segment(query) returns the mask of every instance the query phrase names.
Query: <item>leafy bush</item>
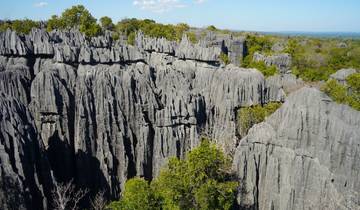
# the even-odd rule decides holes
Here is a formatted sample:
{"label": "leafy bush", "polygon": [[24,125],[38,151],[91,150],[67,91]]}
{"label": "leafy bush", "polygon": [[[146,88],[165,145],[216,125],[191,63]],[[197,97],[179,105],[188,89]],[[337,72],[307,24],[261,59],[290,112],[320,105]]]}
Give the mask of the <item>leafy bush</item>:
{"label": "leafy bush", "polygon": [[198,41],[195,33],[191,32],[187,32],[186,34],[191,43],[196,44]]}
{"label": "leafy bush", "polygon": [[353,91],[360,92],[360,73],[354,73],[356,74],[352,74],[346,78],[347,83]]}
{"label": "leafy bush", "polygon": [[[331,98],[338,103],[345,104],[349,105],[355,109],[360,111],[360,92],[357,90],[359,81],[357,81],[359,76],[355,75],[355,76],[346,78],[350,81],[350,82],[349,87],[339,84],[336,80],[330,80],[325,83],[322,87],[321,90],[327,94]],[[352,91],[348,91],[348,87],[353,88]]]}
{"label": "leafy bush", "polygon": [[155,194],[152,188],[147,181],[141,178],[134,178],[128,180],[125,185],[125,190],[120,201],[116,201],[111,203],[108,207],[108,209],[119,210],[141,210],[139,209],[148,210],[155,210],[160,209],[160,202],[159,198]]}
{"label": "leafy bush", "polygon": [[101,17],[99,21],[100,21],[100,24],[103,29],[108,30],[113,30],[115,26],[113,23],[111,18],[107,16],[103,16],[105,17]]}
{"label": "leafy bush", "polygon": [[328,80],[331,74],[342,68],[360,68],[360,43],[355,40],[348,40],[347,43],[348,47],[344,48],[338,47],[339,40],[324,39],[296,38],[290,38],[285,52],[290,54],[292,57],[292,72],[299,77],[306,81],[318,81],[322,80],[324,81]]}
{"label": "leafy bush", "polygon": [[253,56],[255,52],[260,52],[266,54],[268,54],[271,50],[273,43],[269,37],[265,36],[247,35],[246,39],[246,43],[247,49],[246,55],[243,59],[242,63],[242,67],[249,68],[261,68],[261,70],[267,69],[260,63],[261,64],[255,63],[253,61]]}
{"label": "leafy bush", "polygon": [[8,29],[10,29],[16,31],[17,33],[28,34],[31,30],[32,28],[36,28],[40,26],[40,23],[32,20],[26,19],[22,20],[5,21],[0,24],[0,31],[4,31]]}
{"label": "leafy bush", "polygon": [[[145,35],[158,38],[163,37],[169,40],[180,41],[184,33],[188,32],[190,28],[187,24],[181,23],[177,25],[166,24],[159,24],[152,20],[147,19],[143,20],[139,20],[134,18],[132,19],[125,19],[117,23],[116,27],[116,31],[127,36],[133,36],[137,31],[141,30]],[[194,37],[189,37],[192,42],[196,36]],[[190,36],[194,36],[191,33]],[[133,41],[129,41],[130,43]]]}
{"label": "leafy bush", "polygon": [[48,20],[47,29],[49,31],[56,29],[69,29],[75,27],[79,27],[79,30],[85,34],[87,36],[96,36],[100,34],[101,32],[101,27],[96,23],[97,21],[84,6],[80,5],[77,5],[65,10],[60,17],[59,17],[55,15],[51,17],[52,18]]}
{"label": "leafy bush", "polygon": [[233,178],[230,172],[231,163],[221,150],[204,138],[199,147],[189,152],[184,160],[180,160],[177,158],[171,158],[168,163],[168,166],[161,171],[159,177],[154,180],[150,185],[144,180],[137,178],[128,180],[125,187],[125,191],[121,200],[110,204],[109,208],[114,209],[189,209],[231,209],[235,199],[235,195],[237,186],[237,182],[229,181]]}
{"label": "leafy bush", "polygon": [[222,62],[226,65],[230,64],[231,60],[230,62],[230,59],[227,54],[226,54],[222,52],[221,52],[219,57]]}
{"label": "leafy bush", "polygon": [[273,76],[274,75],[278,72],[276,66],[272,65],[273,66],[267,66],[264,61],[261,61],[257,62],[251,62],[249,66],[247,67],[251,68],[255,68],[259,70],[265,77]]}
{"label": "leafy bush", "polygon": [[238,125],[239,133],[242,137],[246,135],[251,127],[254,125],[259,123],[265,120],[265,118],[275,112],[281,105],[281,103],[275,102],[271,102],[263,106],[259,105],[256,105],[252,107],[247,107],[239,109],[237,117],[238,119]]}
{"label": "leafy bush", "polygon": [[211,25],[206,28],[206,29],[210,31],[217,31],[218,29],[213,25]]}

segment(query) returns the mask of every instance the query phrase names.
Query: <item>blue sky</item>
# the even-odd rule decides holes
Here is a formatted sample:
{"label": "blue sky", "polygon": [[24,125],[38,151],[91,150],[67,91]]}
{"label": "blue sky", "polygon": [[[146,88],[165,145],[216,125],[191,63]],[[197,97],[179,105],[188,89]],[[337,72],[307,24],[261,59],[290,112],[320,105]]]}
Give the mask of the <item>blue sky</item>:
{"label": "blue sky", "polygon": [[242,30],[265,31],[302,31],[325,32],[360,32],[360,0],[0,0],[0,18],[5,19],[28,18],[39,20],[43,20],[48,18],[53,14],[60,14],[64,9],[80,3],[85,6],[95,17],[99,18],[106,15],[117,21],[125,17],[148,18],[164,23],[174,23],[185,22],[193,26],[203,27],[212,24],[220,28],[227,29]]}

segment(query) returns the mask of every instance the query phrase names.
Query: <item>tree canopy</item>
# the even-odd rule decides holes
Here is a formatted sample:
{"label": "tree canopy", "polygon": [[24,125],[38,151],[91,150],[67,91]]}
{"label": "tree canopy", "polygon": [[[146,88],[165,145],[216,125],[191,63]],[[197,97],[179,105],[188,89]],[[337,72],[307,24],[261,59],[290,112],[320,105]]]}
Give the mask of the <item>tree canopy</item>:
{"label": "tree canopy", "polygon": [[60,17],[54,15],[48,20],[47,29],[49,31],[56,29],[70,29],[76,27],[87,36],[96,36],[100,34],[101,32],[101,27],[97,24],[97,20],[91,14],[83,5],[78,5],[74,6],[70,7],[72,8],[67,9],[62,13]]}
{"label": "tree canopy", "polygon": [[131,179],[127,181],[121,200],[111,203],[109,209],[131,209],[135,210],[140,209],[205,209],[231,209],[235,201],[235,197],[238,184],[237,182],[232,181],[231,167],[229,159],[225,156],[223,152],[219,149],[207,139],[202,139],[200,146],[187,153],[186,157],[183,161],[177,158],[170,158],[167,166],[161,170],[160,175],[154,180],[150,184],[146,181],[140,178]]}

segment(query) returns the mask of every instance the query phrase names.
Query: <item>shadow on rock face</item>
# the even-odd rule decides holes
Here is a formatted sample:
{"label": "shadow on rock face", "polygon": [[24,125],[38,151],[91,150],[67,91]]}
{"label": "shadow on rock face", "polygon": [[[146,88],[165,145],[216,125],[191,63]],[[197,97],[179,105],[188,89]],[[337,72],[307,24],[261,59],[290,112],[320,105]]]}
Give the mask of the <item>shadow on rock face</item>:
{"label": "shadow on rock face", "polygon": [[[99,160],[95,157],[90,154],[84,152],[79,150],[75,156],[76,162],[76,171],[75,180],[76,186],[80,188],[85,189],[85,188],[89,190],[89,192],[86,197],[82,202],[82,206],[85,204],[89,205],[90,199],[94,197],[98,192],[103,191],[105,198],[110,198],[110,194],[113,195],[113,192],[110,193],[110,188],[109,184],[106,179],[102,170],[101,169]],[[117,188],[119,193],[120,189],[120,183],[119,183],[112,188]],[[111,180],[113,184],[115,180]],[[83,207],[88,207],[87,205]]]}
{"label": "shadow on rock face", "polygon": [[51,167],[58,182],[69,182],[74,176],[74,160],[73,162],[74,157],[74,153],[72,148],[68,143],[61,140],[58,134],[58,131],[55,131],[53,135],[49,138],[49,146],[47,150],[47,154]]}

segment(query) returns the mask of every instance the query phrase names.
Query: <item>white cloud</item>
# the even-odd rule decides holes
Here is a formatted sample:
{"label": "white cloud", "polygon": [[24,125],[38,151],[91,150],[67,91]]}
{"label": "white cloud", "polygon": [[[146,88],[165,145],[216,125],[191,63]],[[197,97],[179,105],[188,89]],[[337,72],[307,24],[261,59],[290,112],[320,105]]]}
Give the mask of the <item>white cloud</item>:
{"label": "white cloud", "polygon": [[194,3],[200,4],[205,2],[207,0],[193,0],[196,2]]}
{"label": "white cloud", "polygon": [[34,7],[41,8],[46,6],[49,4],[46,2],[37,2],[39,3],[35,3],[34,6]]}
{"label": "white cloud", "polygon": [[[182,0],[134,0],[133,3],[134,6],[138,7],[143,10],[147,10],[152,12],[161,13],[169,11],[176,8],[183,8],[188,6],[184,3],[182,3]],[[206,1],[207,0],[193,0],[195,3],[200,4]]]}

